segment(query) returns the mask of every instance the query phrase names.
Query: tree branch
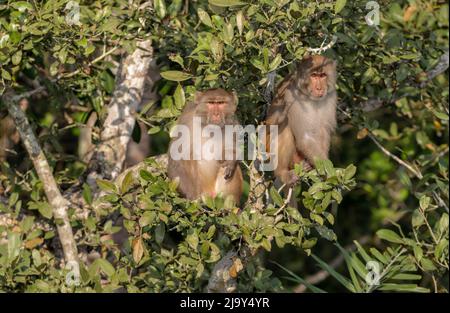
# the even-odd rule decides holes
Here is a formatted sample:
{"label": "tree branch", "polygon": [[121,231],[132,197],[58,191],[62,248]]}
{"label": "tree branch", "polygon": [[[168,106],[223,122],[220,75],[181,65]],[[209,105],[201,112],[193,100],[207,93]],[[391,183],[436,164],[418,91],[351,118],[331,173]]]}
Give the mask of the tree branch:
{"label": "tree branch", "polygon": [[69,205],[68,201],[62,196],[54,178],[52,171],[33,131],[27,119],[25,114],[21,109],[14,97],[8,94],[4,94],[3,100],[11,117],[12,117],[19,132],[23,143],[34,165],[35,170],[43,184],[44,191],[49,202],[53,210],[53,214],[58,233],[63,249],[65,259],[67,263],[73,264],[73,262],[78,263],[77,248],[73,235],[72,230],[67,212]]}
{"label": "tree branch", "polygon": [[100,143],[93,155],[89,165],[87,182],[95,191],[95,180],[99,178],[110,179],[114,179],[119,175],[122,170],[126,155],[127,146],[130,139],[135,122],[135,114],[141,101],[144,91],[145,81],[152,58],[153,53],[150,39],[137,43],[137,48],[130,54],[122,58],[118,73],[114,94],[108,108],[108,114],[104,123],[100,138]]}

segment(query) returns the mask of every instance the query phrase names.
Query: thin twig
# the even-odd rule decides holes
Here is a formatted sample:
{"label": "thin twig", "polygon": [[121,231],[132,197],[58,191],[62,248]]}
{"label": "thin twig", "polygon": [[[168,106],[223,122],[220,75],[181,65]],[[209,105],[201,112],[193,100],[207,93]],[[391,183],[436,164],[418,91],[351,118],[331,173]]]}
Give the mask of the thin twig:
{"label": "thin twig", "polygon": [[393,159],[398,163],[405,167],[417,177],[420,179],[424,178],[423,177],[419,170],[414,169],[413,167],[392,153],[388,150],[377,140],[373,134],[369,132],[368,136],[380,149],[384,153],[388,156]]}

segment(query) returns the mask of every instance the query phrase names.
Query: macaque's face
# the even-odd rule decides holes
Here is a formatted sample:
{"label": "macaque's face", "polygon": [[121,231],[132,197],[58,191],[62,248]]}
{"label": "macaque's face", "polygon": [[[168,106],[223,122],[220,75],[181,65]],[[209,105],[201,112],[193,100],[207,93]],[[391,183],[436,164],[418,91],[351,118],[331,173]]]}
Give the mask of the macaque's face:
{"label": "macaque's face", "polygon": [[304,59],[299,66],[302,76],[303,84],[299,87],[313,100],[322,100],[330,91],[334,90],[335,78],[335,63],[331,60],[322,56],[313,56]]}
{"label": "macaque's face", "polygon": [[229,103],[223,100],[213,101],[212,100],[206,103],[207,107],[209,119],[210,122],[214,124],[219,124],[223,121],[225,111],[228,104]]}
{"label": "macaque's face", "polygon": [[324,72],[315,71],[317,72],[314,72],[310,73],[309,78],[309,82],[308,86],[309,92],[313,98],[315,98],[319,99],[323,97],[327,94],[328,89],[327,80],[327,74]]}
{"label": "macaque's face", "polygon": [[197,92],[195,98],[195,102],[197,106],[196,115],[202,117],[202,124],[215,124],[221,126],[228,124],[233,116],[236,109],[236,102],[234,94],[226,91],[222,89],[213,89],[202,92]]}

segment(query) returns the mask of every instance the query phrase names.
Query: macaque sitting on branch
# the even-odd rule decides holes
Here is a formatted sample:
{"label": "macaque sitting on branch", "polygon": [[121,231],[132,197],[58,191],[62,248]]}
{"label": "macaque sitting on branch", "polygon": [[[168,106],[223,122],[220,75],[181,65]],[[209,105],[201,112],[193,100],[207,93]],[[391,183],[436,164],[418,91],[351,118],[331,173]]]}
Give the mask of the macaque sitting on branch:
{"label": "macaque sitting on branch", "polygon": [[242,191],[243,176],[236,157],[236,134],[228,135],[225,130],[225,126],[238,125],[235,113],[237,106],[237,98],[235,94],[221,89],[212,89],[202,92],[196,92],[193,102],[187,104],[178,121],[175,132],[169,147],[168,177],[179,182],[178,189],[181,194],[188,199],[197,199],[207,195],[213,197],[221,194],[224,198],[231,197],[235,205],[239,204]]}
{"label": "macaque sitting on branch", "polygon": [[291,186],[297,182],[298,178],[293,169],[295,164],[303,163],[304,170],[310,170],[314,165],[315,159],[327,159],[330,145],[330,138],[336,126],[336,105],[337,99],[335,87],[336,79],[336,62],[320,55],[307,56],[299,63],[295,71],[286,77],[279,86],[268,112],[268,116],[266,120],[266,125],[279,125],[278,136],[269,140],[278,140],[278,150],[276,154],[278,166],[275,170],[275,174],[286,186]]}

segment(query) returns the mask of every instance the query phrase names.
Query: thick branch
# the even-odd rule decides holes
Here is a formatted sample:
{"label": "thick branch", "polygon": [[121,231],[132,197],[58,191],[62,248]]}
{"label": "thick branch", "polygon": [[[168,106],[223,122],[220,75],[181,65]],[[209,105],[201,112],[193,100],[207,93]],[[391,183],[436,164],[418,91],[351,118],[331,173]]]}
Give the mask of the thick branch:
{"label": "thick branch", "polygon": [[426,73],[427,75],[427,80],[421,83],[421,88],[425,87],[428,82],[447,70],[449,66],[449,50],[446,50],[446,51],[440,58],[436,66],[431,70]]}
{"label": "thick branch", "polygon": [[77,249],[67,211],[69,204],[67,200],[62,196],[54,178],[52,171],[33,131],[24,113],[16,102],[9,95],[5,95],[3,99],[10,115],[14,120],[16,127],[20,134],[23,143],[34,165],[36,171],[43,184],[44,191],[49,202],[53,210],[53,214],[62,246],[66,262],[69,263],[78,262],[77,257]]}
{"label": "thick branch", "polygon": [[126,151],[128,143],[131,137],[135,121],[135,114],[141,101],[144,91],[145,81],[152,58],[152,54],[151,40],[146,40],[137,44],[136,50],[122,59],[116,81],[116,86],[113,97],[108,108],[108,114],[103,125],[103,129],[100,136],[101,141],[94,154],[90,162],[89,170],[88,183],[94,187],[96,178],[114,179],[119,175],[122,170],[126,155]]}
{"label": "thick branch", "polygon": [[237,251],[231,250],[218,262],[215,264],[208,282],[207,291],[211,293],[215,292],[222,293],[231,293],[236,291],[237,287],[236,277],[233,277],[230,272],[230,268],[231,269],[237,256]]}

